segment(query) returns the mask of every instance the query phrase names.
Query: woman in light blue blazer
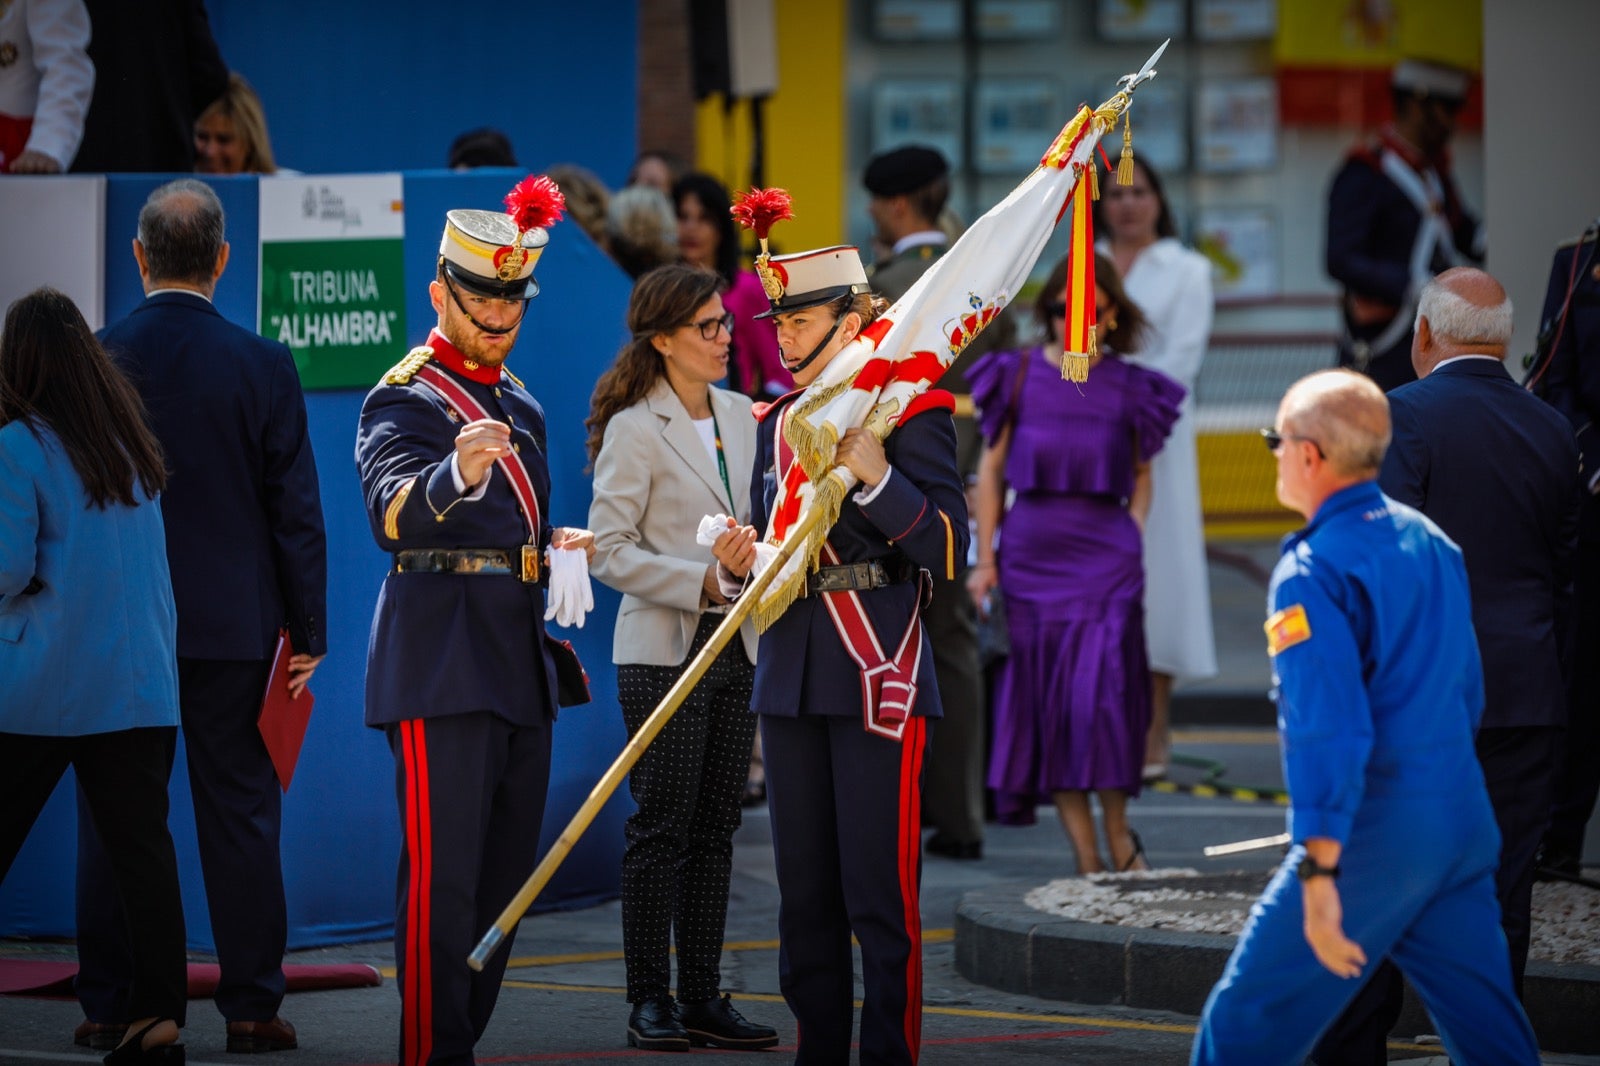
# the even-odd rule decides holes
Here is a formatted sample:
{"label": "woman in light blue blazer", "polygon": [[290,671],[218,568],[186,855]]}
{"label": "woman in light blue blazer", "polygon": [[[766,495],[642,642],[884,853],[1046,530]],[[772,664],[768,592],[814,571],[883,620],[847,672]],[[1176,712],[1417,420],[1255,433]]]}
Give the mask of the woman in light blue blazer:
{"label": "woman in light blue blazer", "polygon": [[133,943],[134,971],[123,1042],[105,1058],[110,1064],[182,1063],[184,1052],[178,1038],[186,1007],[184,932],[175,851],[165,820],[178,717],[175,644],[176,617],[157,495],[166,482],[162,454],[134,389],[113,366],[71,300],[46,287],[17,300],[8,310],[0,338],[0,752],[0,875],[3,880],[45,802],[69,765],[73,766],[100,836],[107,846]]}
{"label": "woman in light blue blazer", "polygon": [[[624,594],[613,642],[621,708],[629,733],[635,733],[722,621],[725,604],[710,547],[697,544],[696,531],[702,516],[721,513],[747,523],[756,431],[749,398],[713,386],[726,375],[732,316],[723,308],[721,276],[687,265],[669,265],[641,276],[627,309],[631,339],[597,384],[587,425],[595,476],[589,524],[595,535],[594,576]],[[749,709],[756,638],[748,623],[741,637],[728,644],[631,772],[630,789],[639,809],[627,821],[621,884],[630,1045],[649,1050],[688,1050],[690,1044],[749,1049],[776,1045],[776,1030],[747,1022],[720,992],[719,969],[731,872],[732,846],[756,723]],[[671,944],[676,937],[678,1003],[671,998]]]}

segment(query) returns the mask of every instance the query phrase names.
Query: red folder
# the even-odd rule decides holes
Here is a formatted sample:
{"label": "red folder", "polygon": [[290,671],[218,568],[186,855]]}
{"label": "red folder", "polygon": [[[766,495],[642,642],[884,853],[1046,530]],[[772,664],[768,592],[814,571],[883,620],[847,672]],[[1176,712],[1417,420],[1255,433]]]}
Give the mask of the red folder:
{"label": "red folder", "polygon": [[296,699],[289,692],[289,662],[293,651],[286,631],[280,631],[271,670],[258,719],[258,728],[272,761],[283,792],[288,791],[305,735],[315,699],[307,686]]}

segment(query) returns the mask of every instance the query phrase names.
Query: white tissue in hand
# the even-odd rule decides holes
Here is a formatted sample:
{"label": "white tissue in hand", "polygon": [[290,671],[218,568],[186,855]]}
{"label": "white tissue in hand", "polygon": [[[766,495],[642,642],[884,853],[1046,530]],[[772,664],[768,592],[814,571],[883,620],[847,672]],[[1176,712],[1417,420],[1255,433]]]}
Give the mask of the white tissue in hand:
{"label": "white tissue in hand", "polygon": [[730,524],[731,520],[729,516],[720,513],[715,515],[707,515],[702,518],[697,528],[696,542],[700,545],[709,547],[714,545],[719,538],[733,528]]}
{"label": "white tissue in hand", "polygon": [[584,549],[562,549],[552,548],[548,550],[549,574],[546,611],[544,617],[547,622],[553,619],[561,626],[582,628],[587,614],[593,607],[592,587],[589,579],[587,553]]}

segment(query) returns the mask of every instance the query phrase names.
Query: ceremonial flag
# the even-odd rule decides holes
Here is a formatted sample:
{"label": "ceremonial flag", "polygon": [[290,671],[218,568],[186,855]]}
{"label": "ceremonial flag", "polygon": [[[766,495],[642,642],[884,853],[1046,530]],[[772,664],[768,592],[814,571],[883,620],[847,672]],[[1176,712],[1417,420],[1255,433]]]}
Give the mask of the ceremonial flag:
{"label": "ceremonial flag", "polygon": [[[1075,191],[1080,205],[1073,243],[1079,263],[1087,262],[1070,291],[1080,329],[1085,321],[1092,338],[1094,297],[1087,203],[1092,193],[1094,148],[1127,109],[1130,91],[1152,68],[1123,79],[1126,87],[1098,109],[1081,108],[1045,152],[1039,167],[1001,202],[976,221],[897,302],[832,359],[792,407],[784,423],[785,438],[797,457],[780,485],[765,535],[767,543],[778,546],[816,508],[825,514],[764,594],[754,612],[758,628],[770,626],[800,592],[806,571],[815,567],[824,541],[856,479],[846,468],[832,466],[836,445],[846,430],[862,425],[881,439],[889,434],[913,398],[930,387],[1011,298],[1027,278]],[[1067,350],[1086,355],[1090,348],[1069,336]]]}

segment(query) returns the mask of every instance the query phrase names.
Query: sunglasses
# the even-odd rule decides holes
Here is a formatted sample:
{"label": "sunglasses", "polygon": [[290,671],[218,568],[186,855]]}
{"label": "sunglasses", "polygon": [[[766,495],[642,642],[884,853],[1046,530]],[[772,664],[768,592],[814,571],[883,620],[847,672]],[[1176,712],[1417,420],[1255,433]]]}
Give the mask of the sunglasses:
{"label": "sunglasses", "polygon": [[704,340],[713,341],[717,339],[720,330],[725,330],[731,335],[735,319],[734,313],[728,312],[720,316],[712,317],[686,324],[697,329]]}
{"label": "sunglasses", "polygon": [[1312,443],[1319,457],[1325,459],[1326,457],[1319,443],[1308,437],[1291,434],[1284,434],[1275,428],[1261,428],[1259,432],[1268,450],[1275,454],[1279,452],[1285,442],[1291,440],[1298,440]]}

